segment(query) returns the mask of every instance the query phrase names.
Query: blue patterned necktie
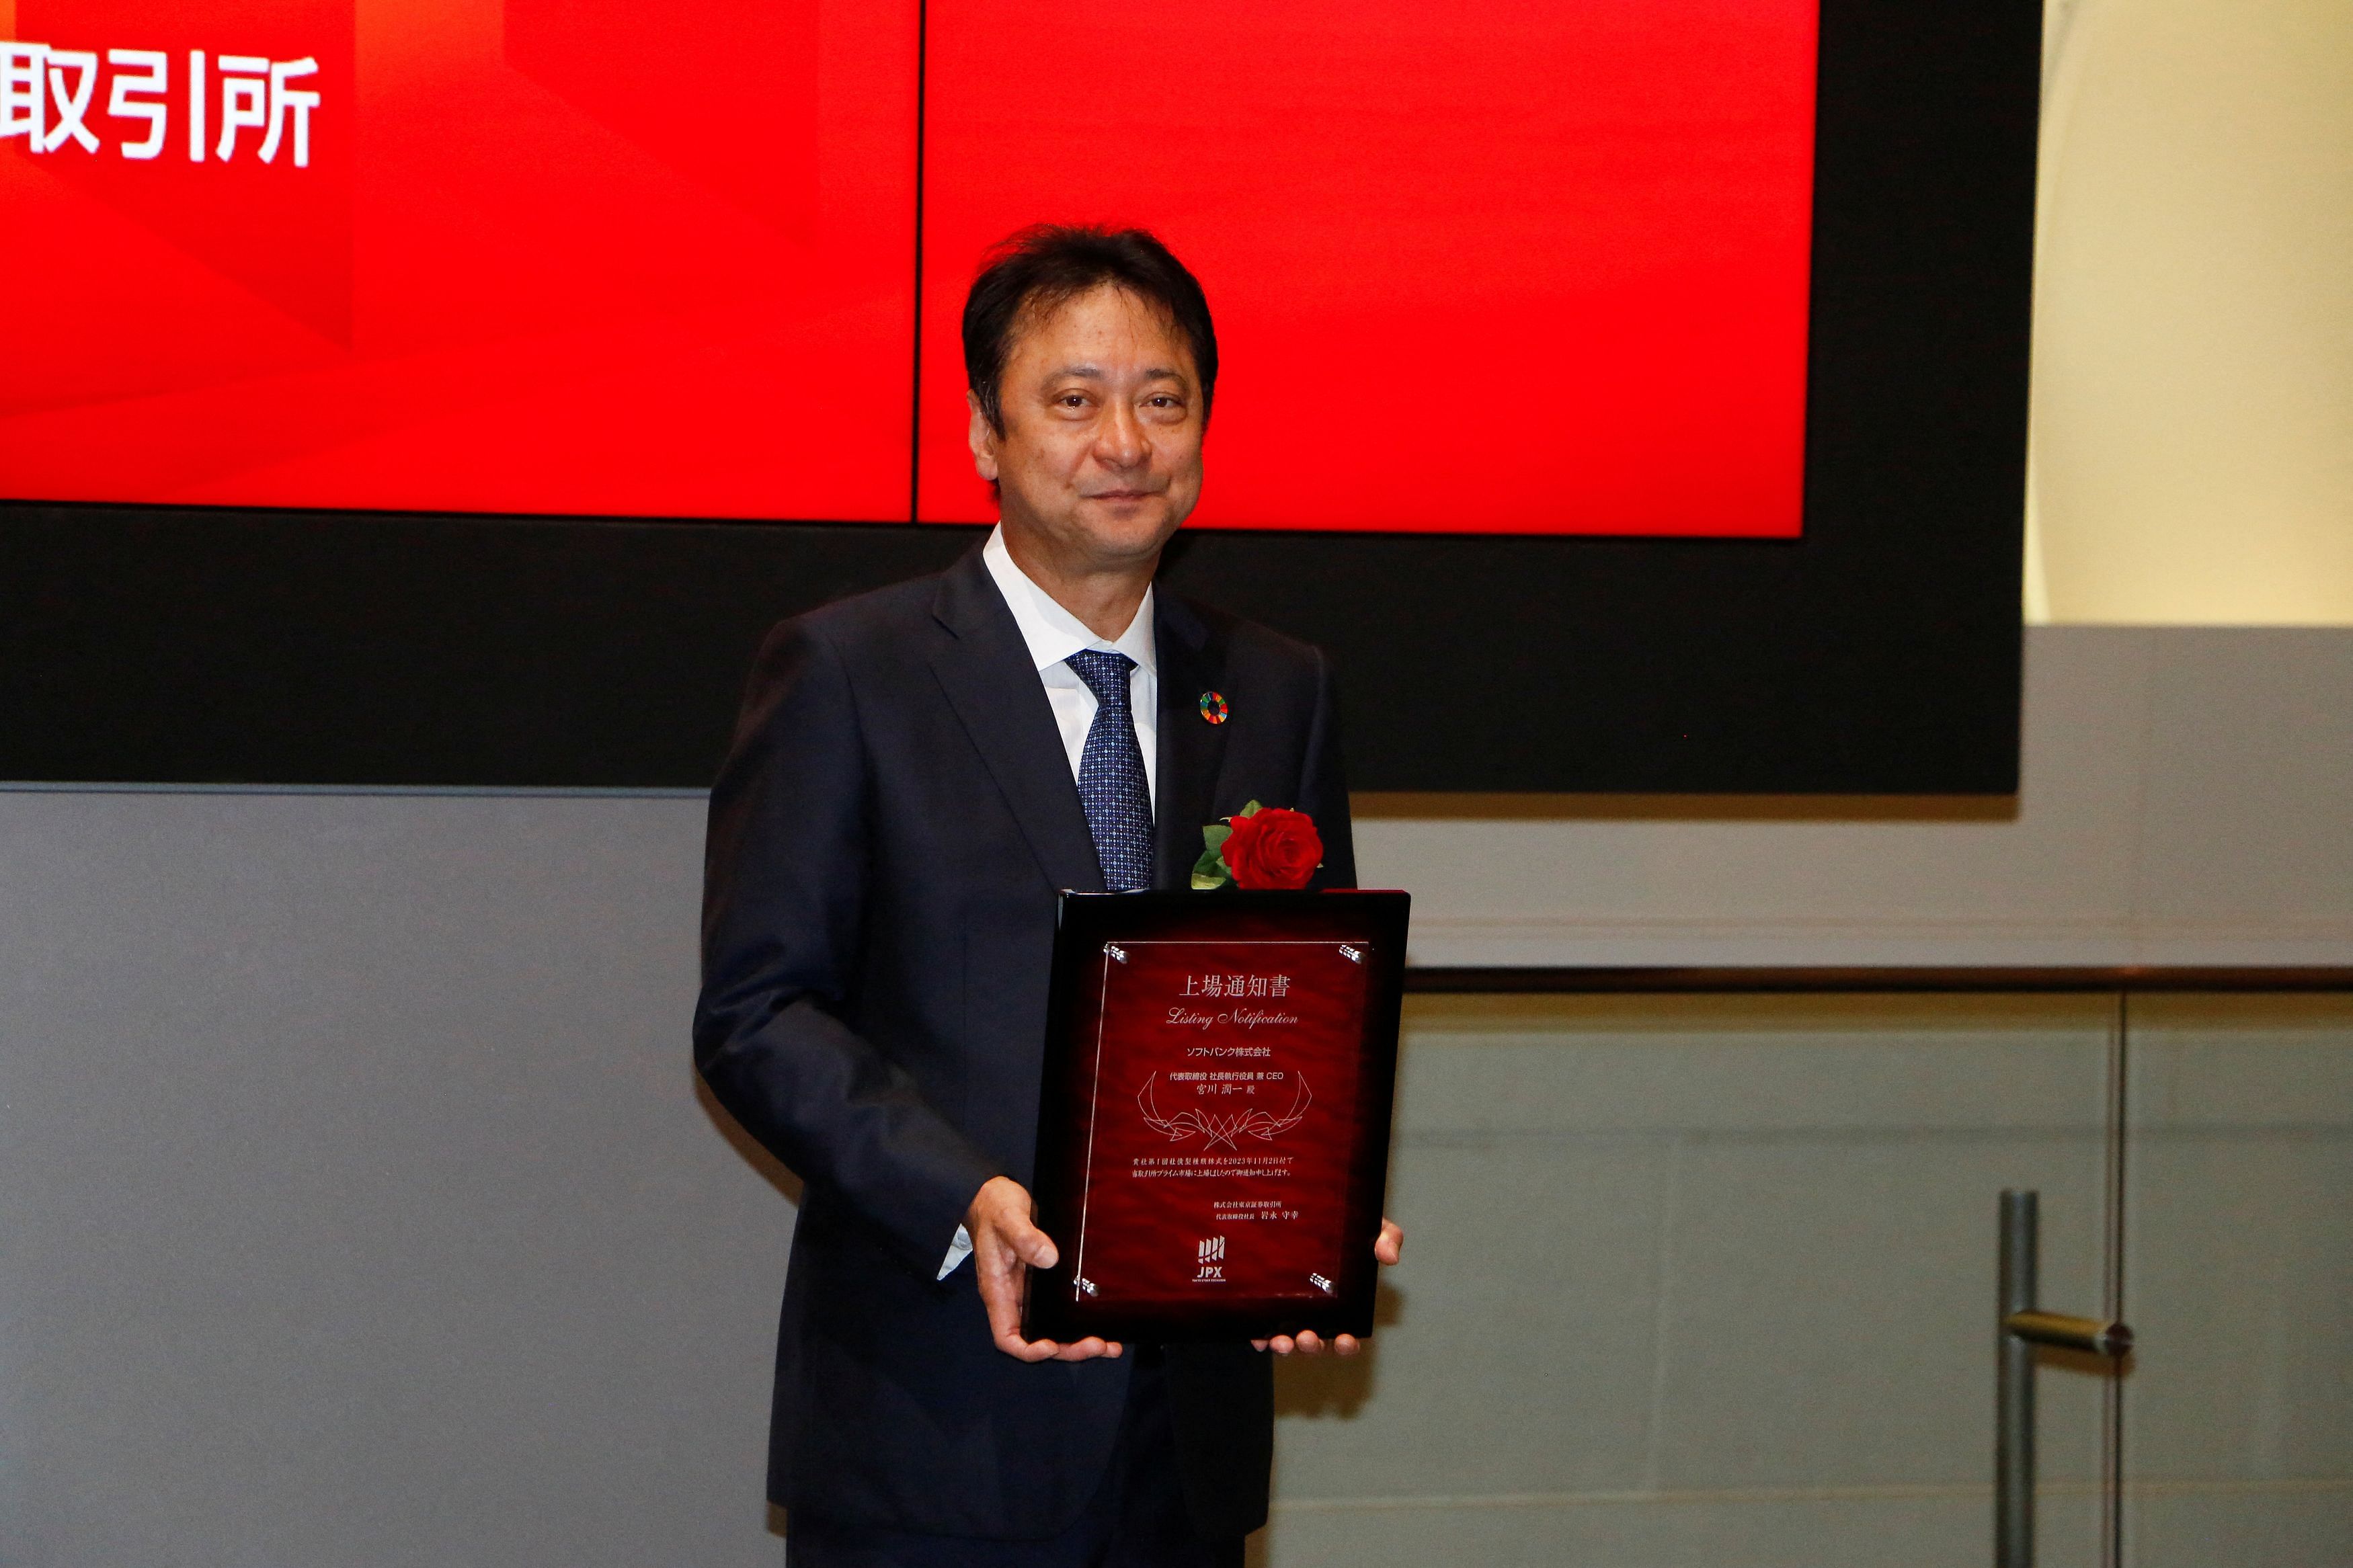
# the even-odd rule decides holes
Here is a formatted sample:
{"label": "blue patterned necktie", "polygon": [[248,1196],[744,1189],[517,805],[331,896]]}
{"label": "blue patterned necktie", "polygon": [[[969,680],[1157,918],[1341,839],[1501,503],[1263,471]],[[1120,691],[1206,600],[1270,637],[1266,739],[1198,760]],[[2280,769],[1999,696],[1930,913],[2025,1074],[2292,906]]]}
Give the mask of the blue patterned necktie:
{"label": "blue patterned necktie", "polygon": [[1089,649],[1073,653],[1064,661],[1095,696],[1098,705],[1084,742],[1078,775],[1079,791],[1107,890],[1121,891],[1148,889],[1152,873],[1154,823],[1148,784],[1132,716],[1130,674],[1136,661],[1116,651]]}

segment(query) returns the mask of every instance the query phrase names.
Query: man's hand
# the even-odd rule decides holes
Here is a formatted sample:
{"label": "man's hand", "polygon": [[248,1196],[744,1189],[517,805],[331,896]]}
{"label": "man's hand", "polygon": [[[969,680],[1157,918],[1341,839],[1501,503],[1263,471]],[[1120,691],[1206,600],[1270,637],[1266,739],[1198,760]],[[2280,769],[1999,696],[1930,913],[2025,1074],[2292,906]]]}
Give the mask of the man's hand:
{"label": "man's hand", "polygon": [[965,1224],[972,1243],[976,1281],[997,1349],[1027,1362],[1081,1361],[1099,1356],[1118,1357],[1124,1347],[1093,1336],[1066,1346],[1051,1341],[1024,1341],[1020,1336],[1020,1313],[1024,1279],[1029,1267],[1050,1268],[1060,1256],[1052,1241],[1032,1223],[1033,1203],[1026,1189],[1008,1177],[997,1176],[985,1184],[968,1207]]}
{"label": "man's hand", "polygon": [[[1325,1347],[1325,1342],[1312,1331],[1303,1331],[1296,1336],[1278,1335],[1271,1340],[1252,1340],[1253,1348],[1262,1351],[1271,1348],[1280,1356],[1293,1353],[1319,1354]],[[1401,1227],[1385,1216],[1373,1248],[1377,1261],[1384,1266],[1394,1266],[1400,1260],[1403,1233]],[[1354,1335],[1342,1333],[1330,1342],[1330,1349],[1343,1357],[1356,1354],[1362,1344]]]}

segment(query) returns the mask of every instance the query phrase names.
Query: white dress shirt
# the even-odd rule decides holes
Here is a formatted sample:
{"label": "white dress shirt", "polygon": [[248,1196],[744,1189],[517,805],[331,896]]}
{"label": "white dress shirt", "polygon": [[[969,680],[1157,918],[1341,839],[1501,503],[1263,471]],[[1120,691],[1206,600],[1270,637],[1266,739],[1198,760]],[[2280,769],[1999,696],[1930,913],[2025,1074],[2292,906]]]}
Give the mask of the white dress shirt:
{"label": "white dress shirt", "polygon": [[1135,662],[1131,676],[1131,710],[1147,783],[1156,808],[1156,715],[1157,682],[1154,623],[1154,590],[1148,586],[1135,616],[1118,640],[1105,641],[1034,583],[1017,566],[1004,542],[1001,525],[990,534],[983,549],[983,560],[1010,610],[1027,645],[1058,723],[1074,780],[1098,704],[1093,693],[1064,661],[1072,653],[1089,648],[1120,652]]}
{"label": "white dress shirt", "polygon": [[[1148,586],[1131,624],[1116,641],[1102,638],[1034,583],[1017,566],[1005,544],[1001,524],[990,535],[983,549],[983,561],[1008,606],[1028,647],[1057,722],[1074,780],[1080,770],[1085,742],[1100,703],[1066,660],[1071,653],[1089,648],[1121,652],[1135,663],[1131,675],[1131,712],[1147,784],[1156,811],[1156,740],[1157,681],[1152,588]],[[967,1229],[960,1226],[937,1277],[944,1280],[973,1249]]]}

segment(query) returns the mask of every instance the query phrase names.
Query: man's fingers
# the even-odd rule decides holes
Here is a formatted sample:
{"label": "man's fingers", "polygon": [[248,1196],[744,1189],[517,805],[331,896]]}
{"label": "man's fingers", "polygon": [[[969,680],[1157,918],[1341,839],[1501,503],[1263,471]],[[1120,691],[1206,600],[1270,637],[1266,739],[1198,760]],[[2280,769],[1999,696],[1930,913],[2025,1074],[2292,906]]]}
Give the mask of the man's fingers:
{"label": "man's fingers", "polygon": [[968,1207],[966,1222],[976,1249],[986,1255],[992,1240],[1001,1245],[1021,1263],[1031,1267],[1050,1268],[1060,1256],[1054,1243],[1031,1221],[1032,1203],[1027,1191],[1008,1177],[997,1176],[986,1182]]}
{"label": "man's fingers", "polygon": [[1045,1232],[1025,1220],[1017,1220],[1008,1226],[1008,1239],[1012,1250],[1021,1262],[1032,1268],[1046,1268],[1053,1267],[1059,1258],[1058,1249]]}
{"label": "man's fingers", "polygon": [[1062,1348],[1051,1341],[1026,1342],[1020,1333],[1021,1289],[1025,1271],[1015,1249],[999,1231],[984,1230],[976,1239],[975,1264],[977,1288],[981,1296],[994,1342],[1000,1351],[1031,1363],[1055,1357]]}
{"label": "man's fingers", "polygon": [[1394,1266],[1400,1260],[1403,1236],[1402,1228],[1394,1222],[1384,1217],[1374,1248],[1377,1261],[1384,1265]]}
{"label": "man's fingers", "polygon": [[1025,1362],[1037,1363],[1051,1359],[1074,1359],[1064,1354],[1063,1348],[1050,1341],[1026,1342],[1016,1332],[997,1334],[996,1341],[998,1350]]}
{"label": "man's fingers", "polygon": [[1091,1336],[1079,1342],[1060,1347],[1056,1359],[1067,1362],[1076,1362],[1097,1358],[1114,1359],[1121,1355],[1123,1347],[1116,1342],[1107,1342],[1098,1337]]}
{"label": "man's fingers", "polygon": [[1296,1336],[1277,1335],[1268,1340],[1252,1340],[1253,1348],[1286,1356],[1293,1354],[1317,1355],[1327,1350],[1343,1356],[1356,1355],[1362,1349],[1362,1342],[1353,1335],[1342,1333],[1326,1342],[1311,1331],[1303,1331]]}
{"label": "man's fingers", "polygon": [[1013,1347],[1020,1345],[1018,1289],[1012,1280],[990,1271],[983,1271],[977,1282],[993,1338],[999,1348],[1018,1354]]}
{"label": "man's fingers", "polygon": [[1050,1341],[1028,1342],[1021,1337],[1018,1307],[1010,1299],[997,1292],[984,1291],[993,1339],[998,1349],[1021,1360],[1031,1362],[1042,1361],[1057,1354],[1060,1347]]}

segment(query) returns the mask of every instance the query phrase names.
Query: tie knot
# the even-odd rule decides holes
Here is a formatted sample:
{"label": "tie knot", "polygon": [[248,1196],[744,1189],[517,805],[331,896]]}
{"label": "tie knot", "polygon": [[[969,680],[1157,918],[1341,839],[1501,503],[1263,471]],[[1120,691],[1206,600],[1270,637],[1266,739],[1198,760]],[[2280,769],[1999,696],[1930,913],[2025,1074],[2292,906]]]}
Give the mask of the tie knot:
{"label": "tie knot", "polygon": [[1114,650],[1083,649],[1068,656],[1065,661],[1103,707],[1124,709],[1129,701],[1129,674],[1135,667],[1135,660]]}

